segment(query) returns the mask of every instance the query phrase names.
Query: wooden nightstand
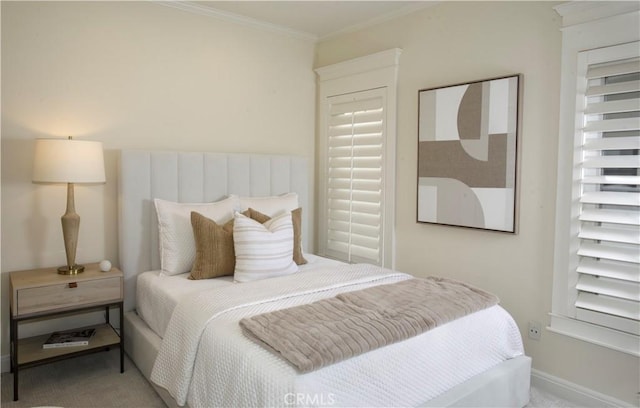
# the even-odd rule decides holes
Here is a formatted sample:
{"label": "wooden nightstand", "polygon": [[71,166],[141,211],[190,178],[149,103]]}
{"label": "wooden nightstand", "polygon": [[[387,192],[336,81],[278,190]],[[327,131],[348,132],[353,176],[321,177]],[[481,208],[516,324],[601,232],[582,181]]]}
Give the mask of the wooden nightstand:
{"label": "wooden nightstand", "polygon": [[[18,375],[19,369],[48,363],[75,356],[82,355],[115,347],[120,347],[120,371],[124,373],[124,334],[122,326],[123,320],[123,273],[115,267],[108,272],[101,272],[97,263],[86,265],[85,271],[76,275],[59,275],[56,268],[48,268],[10,272],[10,310],[11,368],[14,378],[14,401],[18,401]],[[19,323],[23,321],[58,316],[67,313],[76,313],[105,308],[105,323],[94,326],[96,332],[87,346],[64,347],[43,349],[42,345],[50,334],[17,340]],[[120,308],[120,334],[109,323],[109,308],[115,306]]]}

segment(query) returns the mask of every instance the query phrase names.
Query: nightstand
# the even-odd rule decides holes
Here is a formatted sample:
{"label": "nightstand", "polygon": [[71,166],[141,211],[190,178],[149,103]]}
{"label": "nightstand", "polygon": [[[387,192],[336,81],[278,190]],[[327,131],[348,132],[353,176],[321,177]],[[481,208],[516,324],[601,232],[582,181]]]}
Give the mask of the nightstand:
{"label": "nightstand", "polygon": [[[120,347],[120,373],[124,372],[124,334],[122,326],[123,320],[123,273],[115,267],[107,272],[101,272],[97,263],[86,265],[85,271],[76,275],[59,275],[56,268],[47,268],[10,272],[10,340],[11,368],[14,379],[14,401],[18,401],[18,373],[20,369],[48,363],[71,357],[107,350],[111,347]],[[66,314],[88,312],[98,309],[105,309],[105,323],[91,326],[97,330],[87,346],[80,346],[43,349],[42,345],[50,334],[28,338],[18,339],[19,323],[29,320],[56,317]],[[109,323],[109,309],[114,306],[119,308],[120,316],[120,334]]]}

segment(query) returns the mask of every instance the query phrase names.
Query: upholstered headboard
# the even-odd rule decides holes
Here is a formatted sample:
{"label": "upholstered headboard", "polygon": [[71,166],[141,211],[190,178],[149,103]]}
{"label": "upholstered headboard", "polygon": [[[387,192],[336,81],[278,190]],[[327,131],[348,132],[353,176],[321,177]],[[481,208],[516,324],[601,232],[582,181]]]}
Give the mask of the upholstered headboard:
{"label": "upholstered headboard", "polygon": [[296,191],[303,211],[303,248],[310,248],[312,235],[308,164],[306,158],[294,156],[176,152],[132,150],[121,151],[119,167],[119,255],[120,265],[125,277],[125,311],[135,308],[135,288],[137,275],[141,272],[160,269],[157,217],[152,199],[157,198],[178,202],[196,203],[217,201],[230,194],[242,196],[269,196]]}

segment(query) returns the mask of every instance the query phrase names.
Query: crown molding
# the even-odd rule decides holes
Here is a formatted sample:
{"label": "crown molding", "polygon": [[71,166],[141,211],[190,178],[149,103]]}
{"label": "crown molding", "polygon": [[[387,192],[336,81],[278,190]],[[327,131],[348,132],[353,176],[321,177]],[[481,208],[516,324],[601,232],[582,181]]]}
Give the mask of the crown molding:
{"label": "crown molding", "polygon": [[562,17],[563,27],[564,28],[598,20],[600,20],[640,10],[640,2],[634,1],[572,1],[552,7]]}
{"label": "crown molding", "polygon": [[215,18],[231,22],[250,27],[286,35],[299,39],[312,42],[316,42],[318,37],[309,33],[274,24],[243,16],[233,13],[199,5],[191,1],[171,0],[148,0],[153,3],[159,5],[172,8],[191,13]]}
{"label": "crown molding", "polygon": [[399,9],[374,18],[345,28],[319,37],[317,41],[324,41],[345,34],[354,32],[401,17],[408,15],[426,8],[432,7],[443,2],[445,0],[438,0],[436,1],[425,1],[403,7]]}

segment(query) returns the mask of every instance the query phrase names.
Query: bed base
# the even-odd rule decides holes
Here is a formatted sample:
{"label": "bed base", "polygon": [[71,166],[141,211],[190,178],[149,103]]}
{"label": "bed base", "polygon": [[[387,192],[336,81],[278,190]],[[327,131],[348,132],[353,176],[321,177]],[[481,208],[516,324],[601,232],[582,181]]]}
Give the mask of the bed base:
{"label": "bed base", "polygon": [[[437,397],[419,406],[423,407],[524,407],[529,401],[531,359],[525,355],[508,360],[457,386]],[[148,381],[161,343],[161,338],[154,333],[135,311],[126,312],[124,317],[125,341],[125,351]],[[179,406],[166,390],[151,384],[168,407],[173,408]]]}

